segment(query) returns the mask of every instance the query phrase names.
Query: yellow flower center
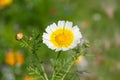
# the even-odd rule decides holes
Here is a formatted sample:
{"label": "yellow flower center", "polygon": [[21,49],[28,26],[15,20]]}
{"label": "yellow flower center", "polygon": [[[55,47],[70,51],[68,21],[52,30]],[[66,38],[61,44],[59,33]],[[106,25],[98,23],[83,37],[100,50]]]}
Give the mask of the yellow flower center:
{"label": "yellow flower center", "polygon": [[68,29],[65,29],[61,28],[56,30],[51,34],[50,39],[50,40],[53,44],[55,46],[59,48],[65,47],[69,47],[72,43],[74,39],[74,35],[72,31]]}

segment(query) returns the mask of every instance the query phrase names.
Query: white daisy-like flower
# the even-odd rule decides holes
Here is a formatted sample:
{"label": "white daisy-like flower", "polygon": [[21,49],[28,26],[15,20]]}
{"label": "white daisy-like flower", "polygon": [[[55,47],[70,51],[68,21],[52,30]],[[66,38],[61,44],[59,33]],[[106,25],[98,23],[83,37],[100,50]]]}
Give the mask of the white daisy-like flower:
{"label": "white daisy-like flower", "polygon": [[79,28],[77,27],[79,26],[73,26],[73,23],[68,21],[64,22],[66,21],[58,21],[58,24],[54,23],[48,26],[47,27],[45,30],[47,32],[44,32],[42,38],[43,36],[43,43],[45,43],[50,49],[58,51],[62,51],[60,50],[65,51],[71,49],[72,49],[77,46],[77,44],[81,43],[80,42],[81,37],[82,39],[82,35]]}

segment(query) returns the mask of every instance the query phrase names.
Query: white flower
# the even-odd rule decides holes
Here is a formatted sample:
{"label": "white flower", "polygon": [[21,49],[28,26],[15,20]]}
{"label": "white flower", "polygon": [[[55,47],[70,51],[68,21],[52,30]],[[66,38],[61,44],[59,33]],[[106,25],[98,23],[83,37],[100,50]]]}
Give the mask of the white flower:
{"label": "white flower", "polygon": [[78,26],[73,26],[73,23],[68,21],[64,22],[66,21],[58,21],[58,24],[56,24],[54,23],[48,26],[47,27],[45,30],[47,32],[44,32],[42,38],[43,36],[43,43],[45,43],[48,47],[52,49],[52,50],[61,51],[61,50],[64,51],[71,49],[72,49],[77,46],[78,43],[79,45],[80,41],[80,40],[82,37],[80,30],[79,30]]}

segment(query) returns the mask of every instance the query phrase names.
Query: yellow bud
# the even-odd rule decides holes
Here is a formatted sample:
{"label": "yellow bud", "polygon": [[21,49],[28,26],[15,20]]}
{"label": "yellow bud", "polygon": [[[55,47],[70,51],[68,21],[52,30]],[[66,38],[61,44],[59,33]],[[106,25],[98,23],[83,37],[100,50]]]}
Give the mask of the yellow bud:
{"label": "yellow bud", "polygon": [[16,35],[16,40],[21,40],[23,37],[23,32],[22,34],[21,32]]}

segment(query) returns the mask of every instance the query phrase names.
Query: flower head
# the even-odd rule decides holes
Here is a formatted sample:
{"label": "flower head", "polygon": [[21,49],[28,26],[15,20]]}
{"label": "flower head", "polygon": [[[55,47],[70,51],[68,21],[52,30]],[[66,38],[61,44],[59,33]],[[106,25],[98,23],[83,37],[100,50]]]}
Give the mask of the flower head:
{"label": "flower head", "polygon": [[64,22],[66,21],[58,21],[58,24],[52,23],[54,24],[49,25],[46,29],[46,32],[42,34],[44,35],[42,36],[43,38],[43,43],[45,43],[48,47],[52,49],[52,50],[61,51],[61,50],[64,51],[71,49],[72,49],[77,46],[78,43],[80,43],[80,40],[82,37],[81,33],[78,27],[79,26],[73,26],[73,23],[68,21]]}

